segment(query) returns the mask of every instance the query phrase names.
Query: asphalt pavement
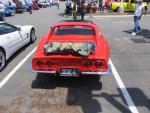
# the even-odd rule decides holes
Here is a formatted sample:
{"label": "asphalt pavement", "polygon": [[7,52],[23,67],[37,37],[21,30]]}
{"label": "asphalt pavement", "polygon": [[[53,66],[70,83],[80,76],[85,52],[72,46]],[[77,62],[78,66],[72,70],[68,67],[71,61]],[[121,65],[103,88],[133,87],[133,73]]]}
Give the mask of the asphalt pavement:
{"label": "asphalt pavement", "polygon": [[[97,24],[100,29],[100,32],[105,36],[108,41],[110,45],[111,53],[111,59],[116,69],[113,74],[107,75],[101,77],[100,82],[98,77],[92,78],[85,77],[81,78],[65,78],[53,77],[49,75],[40,75],[32,72],[30,69],[33,54],[27,59],[20,68],[14,72],[10,78],[0,89],[0,113],[131,113],[129,112],[138,113],[150,113],[150,89],[149,85],[150,81],[150,50],[149,52],[150,44],[150,27],[149,19],[150,21],[150,16],[143,16],[141,20],[142,29],[143,29],[142,33],[136,36],[130,36],[133,28],[133,16],[127,17],[112,17],[86,18],[93,20]],[[6,18],[6,21],[12,24],[21,25],[33,25],[36,29],[37,41],[24,47],[18,51],[10,58],[6,67],[0,74],[0,82],[5,79],[20,62],[36,47],[42,36],[46,35],[50,31],[50,27],[59,20],[66,19],[63,15],[65,9],[64,5],[60,4],[60,11],[54,6],[51,8],[44,8],[37,11],[33,11],[33,14],[26,13],[22,14],[16,14],[12,17]],[[129,95],[126,95],[128,91]],[[117,81],[121,79],[121,81]]]}

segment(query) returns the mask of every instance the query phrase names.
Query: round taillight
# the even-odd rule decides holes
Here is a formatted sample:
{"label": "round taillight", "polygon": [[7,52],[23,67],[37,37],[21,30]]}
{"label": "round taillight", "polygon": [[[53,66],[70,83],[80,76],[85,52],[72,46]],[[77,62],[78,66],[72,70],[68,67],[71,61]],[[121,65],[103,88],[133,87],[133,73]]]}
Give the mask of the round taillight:
{"label": "round taillight", "polygon": [[51,61],[47,61],[46,64],[49,68],[50,67],[54,65],[53,64]]}
{"label": "round taillight", "polygon": [[40,60],[35,63],[39,66],[40,66],[40,67],[44,65],[44,62]]}
{"label": "round taillight", "polygon": [[84,65],[86,67],[91,67],[92,66],[92,62],[85,62]]}
{"label": "round taillight", "polygon": [[97,62],[95,62],[96,69],[97,68],[98,68],[102,66],[103,64],[103,62],[99,61]]}

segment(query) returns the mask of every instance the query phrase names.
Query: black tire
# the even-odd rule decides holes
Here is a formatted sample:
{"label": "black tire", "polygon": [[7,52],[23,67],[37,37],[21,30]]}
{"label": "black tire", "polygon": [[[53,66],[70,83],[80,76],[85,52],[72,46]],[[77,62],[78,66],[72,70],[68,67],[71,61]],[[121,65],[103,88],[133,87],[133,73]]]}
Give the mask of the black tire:
{"label": "black tire", "polygon": [[30,32],[30,43],[36,42],[35,41],[36,39],[35,30],[33,27]]}
{"label": "black tire", "polygon": [[102,87],[102,83],[103,82],[99,81],[99,88],[101,91]]}
{"label": "black tire", "polygon": [[0,72],[5,68],[6,64],[6,56],[4,50],[0,48]]}

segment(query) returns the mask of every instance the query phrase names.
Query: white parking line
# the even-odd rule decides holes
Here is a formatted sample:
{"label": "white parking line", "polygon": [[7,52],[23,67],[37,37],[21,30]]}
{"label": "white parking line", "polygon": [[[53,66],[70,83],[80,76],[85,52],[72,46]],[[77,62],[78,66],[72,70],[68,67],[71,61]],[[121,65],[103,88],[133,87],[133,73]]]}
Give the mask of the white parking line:
{"label": "white parking line", "polygon": [[113,63],[110,58],[109,62],[110,66],[111,64],[112,72],[114,76],[121,91],[126,101],[131,112],[132,113],[139,113],[139,112],[134,103],[127,90],[122,80],[119,75],[119,74],[116,69],[114,65],[113,64]]}
{"label": "white parking line", "polygon": [[5,84],[13,75],[26,61],[35,51],[36,50],[36,46],[22,61],[7,75],[0,83],[0,88],[2,88]]}

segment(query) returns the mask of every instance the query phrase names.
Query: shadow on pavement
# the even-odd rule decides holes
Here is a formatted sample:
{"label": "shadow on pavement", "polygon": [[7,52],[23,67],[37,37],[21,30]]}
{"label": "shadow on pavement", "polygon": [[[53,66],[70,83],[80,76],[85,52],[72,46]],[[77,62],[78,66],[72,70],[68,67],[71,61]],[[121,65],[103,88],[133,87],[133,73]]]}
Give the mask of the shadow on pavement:
{"label": "shadow on pavement", "polygon": [[[150,43],[150,30],[146,29],[142,29],[142,32],[141,32],[134,36],[132,36],[129,38],[135,43]],[[133,31],[134,30],[130,30],[126,31],[123,32],[130,34],[131,35],[131,34]]]}
{"label": "shadow on pavement", "polygon": [[65,15],[65,13],[58,13],[59,16],[64,17]]}
{"label": "shadow on pavement", "polygon": [[[136,35],[138,36],[142,36],[144,38],[150,39],[150,30],[148,29],[142,29],[142,32]],[[126,31],[122,31],[129,34],[130,34],[134,31],[132,30],[128,30]]]}
{"label": "shadow on pavement", "polygon": [[[101,105],[101,98],[102,100],[104,99],[105,100],[113,106],[114,108],[123,113],[131,113],[121,92],[120,93],[120,89],[116,89],[118,90],[118,93],[117,94],[113,94],[106,92],[108,91],[105,92],[101,90],[102,86],[102,83],[100,82],[99,81],[100,78],[96,77],[85,77],[73,78],[59,77],[46,75],[38,74],[36,78],[32,83],[32,86],[30,87],[37,89],[50,89],[48,90],[54,89],[58,87],[64,87],[68,89],[67,95],[67,99],[66,101],[67,105],[72,106],[80,106],[83,112],[84,113],[96,113],[103,112]],[[149,110],[150,106],[148,104],[150,101],[144,94],[141,89],[135,88],[127,88],[127,89],[131,95],[131,97],[135,103],[136,106],[147,106]],[[119,101],[120,99],[118,98],[120,98],[123,100],[124,104],[121,104],[123,103]],[[98,93],[93,93],[93,91],[95,91]],[[109,106],[108,108],[105,109],[109,109]],[[140,100],[142,101],[137,101]]]}
{"label": "shadow on pavement", "polygon": [[136,107],[137,106],[149,108],[147,109],[150,110],[150,100],[144,93],[141,89],[137,88],[127,88],[128,91]]}
{"label": "shadow on pavement", "polygon": [[32,88],[45,89],[53,89],[57,87],[66,87],[68,90],[67,95],[66,104],[70,106],[81,106],[82,111],[85,113],[97,113],[102,111],[101,108],[101,106],[96,99],[92,98],[95,96],[92,94],[92,90],[101,90],[101,86],[102,86],[101,82],[99,82],[100,77],[69,77],[71,78],[61,77],[51,76],[38,74],[36,78],[37,79],[32,82]]}
{"label": "shadow on pavement", "polygon": [[130,34],[134,31],[132,30],[125,30],[127,31],[122,31],[129,34]]}

